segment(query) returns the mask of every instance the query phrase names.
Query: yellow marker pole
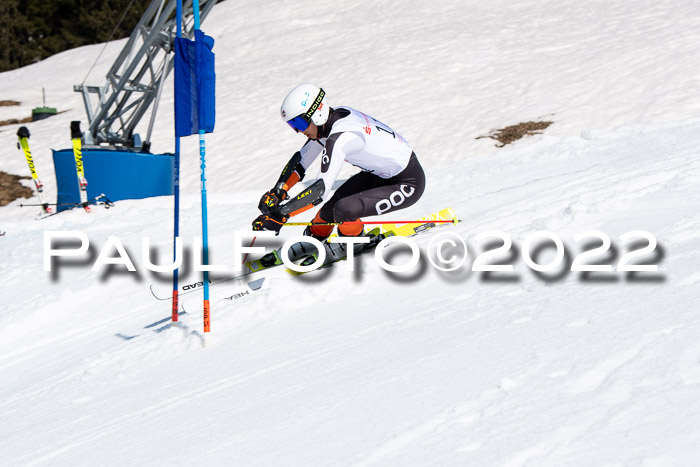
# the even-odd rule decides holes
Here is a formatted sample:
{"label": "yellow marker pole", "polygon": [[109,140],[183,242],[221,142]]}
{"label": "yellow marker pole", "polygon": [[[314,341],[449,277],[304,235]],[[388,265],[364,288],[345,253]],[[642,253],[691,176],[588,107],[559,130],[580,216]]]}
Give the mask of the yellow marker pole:
{"label": "yellow marker pole", "polygon": [[88,204],[87,185],[87,181],[85,177],[84,167],[82,157],[82,150],[81,143],[82,133],[80,129],[80,121],[71,121],[71,136],[78,180],[80,198],[80,202],[86,212],[90,212],[90,208]]}
{"label": "yellow marker pole", "polygon": [[43,193],[43,183],[39,180],[38,176],[28,142],[30,135],[29,130],[23,126],[18,129],[17,135],[19,140],[18,143],[18,147],[22,149],[28,164],[33,180],[35,184],[42,208],[43,213],[51,213],[51,209]]}

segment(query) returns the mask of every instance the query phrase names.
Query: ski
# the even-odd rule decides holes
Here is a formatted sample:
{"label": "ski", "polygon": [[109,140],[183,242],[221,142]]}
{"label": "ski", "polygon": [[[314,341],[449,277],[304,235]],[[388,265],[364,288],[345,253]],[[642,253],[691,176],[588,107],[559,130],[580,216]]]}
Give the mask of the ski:
{"label": "ski", "polygon": [[[369,244],[358,244],[355,250],[355,254],[362,254],[372,250],[383,239],[390,236],[402,236],[409,237],[433,228],[454,223],[445,221],[452,221],[457,222],[457,218],[452,208],[446,208],[421,218],[416,222],[401,224],[394,224],[390,223],[382,224],[367,233],[371,240]],[[304,258],[302,265],[314,262],[318,256],[317,250],[309,242],[300,242],[289,248],[289,259],[293,261]],[[251,261],[247,265],[252,272],[254,272],[283,264],[278,249],[255,261]],[[345,259],[346,255],[344,244],[324,242],[324,246],[326,250],[326,259],[320,267]],[[288,269],[289,274],[296,275],[304,274]],[[439,223],[430,221],[443,221]]]}
{"label": "ski", "polygon": [[456,223],[458,222],[457,217],[452,208],[446,208],[420,219],[421,222],[402,224],[385,224],[381,227],[388,232],[393,232],[393,235],[409,237],[427,230],[443,225],[447,225],[451,224],[442,222],[439,223],[430,221],[454,221],[450,223]]}
{"label": "ski", "polygon": [[[234,301],[252,296],[256,292],[262,289],[265,278],[261,278],[237,287],[232,290],[226,291],[223,296],[213,298],[212,301],[217,303],[223,300],[230,301]],[[151,329],[158,333],[173,326],[172,315],[147,325],[143,329]],[[181,311],[178,311],[178,318],[192,313],[187,312],[185,307],[194,306],[192,300],[188,301],[182,301],[180,304]],[[167,297],[162,300],[166,300],[172,297]],[[197,305],[201,306],[201,302]]]}
{"label": "ski", "polygon": [[[451,221],[458,219],[451,208],[446,208],[424,217],[419,222],[406,224],[384,224],[374,228],[373,232],[381,234],[381,239],[392,235],[405,236],[412,236],[442,225],[448,225],[452,223],[441,223],[429,222],[438,220]],[[235,276],[210,277],[209,282],[210,287],[236,280],[241,280],[247,277],[253,278],[254,274],[283,265],[278,249],[266,254],[259,259],[247,262],[243,267],[243,272]],[[294,261],[303,260],[317,254],[315,247],[308,242],[300,242],[291,246],[288,251],[290,260]],[[172,290],[157,290],[156,284],[151,284],[149,288],[154,298],[161,301],[172,300]],[[178,292],[178,297],[197,291],[203,287],[203,281],[199,280],[181,286]],[[331,258],[336,262],[345,258],[344,254],[340,255],[335,252],[331,256],[327,254],[327,258]],[[376,244],[358,253],[358,255],[371,250]],[[286,269],[291,275],[299,275],[296,272]],[[341,244],[329,244],[339,248]],[[330,262],[322,266],[331,264]]]}
{"label": "ski", "polygon": [[36,188],[42,209],[42,213],[46,214],[51,213],[51,210],[43,192],[43,184],[38,177],[38,176],[28,142],[30,135],[28,128],[24,126],[19,128],[17,133],[18,139],[17,148],[23,150],[26,159]]}
{"label": "ski", "polygon": [[[436,227],[453,224],[452,223],[436,222],[430,221],[453,221],[457,222],[457,218],[452,208],[446,208],[428,216],[419,219],[419,222],[403,224],[383,224],[369,232],[370,236],[370,243],[366,244],[359,244],[355,247],[354,254],[355,256],[367,253],[371,251],[385,238],[392,236],[397,236],[410,237],[427,231]],[[344,245],[339,243],[331,243],[325,242],[326,258],[317,270],[328,267],[334,263],[341,261],[347,258],[347,253]],[[314,251],[314,253],[304,260],[301,264],[306,265],[312,264],[318,259],[318,252]],[[294,276],[302,275],[308,273],[285,269],[288,273]]]}
{"label": "ski", "polygon": [[[253,260],[245,263],[240,274],[232,276],[209,277],[209,287],[223,283],[242,279],[260,272],[283,264],[283,263],[276,249],[257,260]],[[289,257],[293,261],[305,258],[311,255],[315,250],[313,246],[307,242],[299,242],[289,247]],[[181,286],[178,292],[178,297],[191,293],[203,288],[204,283],[201,279]],[[158,291],[154,288],[155,284],[151,284],[150,287],[151,294],[158,300],[164,301],[172,299],[172,291]]]}
{"label": "ski", "polygon": [[[178,293],[178,297],[197,291],[203,288],[203,281],[199,280],[182,286],[180,291]],[[209,278],[209,286],[240,279],[252,273],[249,272],[244,274],[233,277],[227,277]],[[153,297],[160,301],[172,300],[172,295],[161,294],[154,287],[155,284],[151,284],[149,288]],[[265,278],[253,280],[247,283],[247,287],[254,291],[260,289]]]}
{"label": "ski", "polygon": [[87,181],[85,177],[84,167],[82,157],[82,148],[81,143],[82,133],[80,129],[80,121],[72,121],[70,126],[71,130],[71,136],[78,180],[80,196],[80,203],[86,212],[90,212],[87,195]]}
{"label": "ski", "polygon": [[[36,219],[44,219],[59,214],[63,212],[68,212],[73,209],[77,207],[84,207],[83,205],[84,203],[79,202],[77,203],[48,203],[52,206],[69,206],[68,208],[61,211],[52,212],[42,216],[37,217]],[[107,209],[114,206],[114,203],[107,198],[104,193],[86,201],[86,205],[103,205]],[[20,204],[19,207],[34,206],[32,205]]]}
{"label": "ski", "polygon": [[[257,274],[284,264],[281,258],[278,249],[266,254],[259,259],[250,261],[244,264],[242,273],[235,276],[229,276],[209,277],[209,287],[228,282],[241,280],[256,277]],[[316,254],[316,249],[310,242],[298,242],[289,247],[288,254],[290,260],[293,261],[303,260]],[[201,279],[181,286],[178,292],[179,297],[195,292],[203,288],[204,283]],[[156,290],[156,284],[151,284],[149,287],[154,298],[161,301],[172,300],[172,290]],[[262,279],[255,279],[248,283],[250,288],[256,290],[262,285]]]}

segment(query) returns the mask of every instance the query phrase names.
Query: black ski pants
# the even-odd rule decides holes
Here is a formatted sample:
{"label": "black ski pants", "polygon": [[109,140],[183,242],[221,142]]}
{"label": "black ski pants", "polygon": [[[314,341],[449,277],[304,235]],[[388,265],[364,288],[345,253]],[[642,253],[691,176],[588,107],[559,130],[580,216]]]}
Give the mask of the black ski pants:
{"label": "black ski pants", "polygon": [[425,175],[416,155],[412,152],[408,165],[402,172],[388,179],[381,178],[369,172],[361,172],[351,177],[337,189],[333,195],[322,207],[319,212],[320,217],[327,222],[338,222],[353,221],[363,217],[380,215],[409,207],[416,203],[422,195],[425,189]]}

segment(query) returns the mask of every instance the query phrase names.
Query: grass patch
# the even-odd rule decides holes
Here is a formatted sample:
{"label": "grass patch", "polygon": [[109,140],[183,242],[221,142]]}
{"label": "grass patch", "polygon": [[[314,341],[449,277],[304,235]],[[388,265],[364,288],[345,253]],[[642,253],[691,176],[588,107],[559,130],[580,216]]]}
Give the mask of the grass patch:
{"label": "grass patch", "polygon": [[496,147],[502,147],[522,138],[523,136],[540,134],[549,126],[554,122],[545,121],[543,122],[524,122],[493,131],[491,134],[479,136],[475,139],[488,138],[494,139],[501,144],[496,144]]}
{"label": "grass patch", "polygon": [[20,119],[14,119],[4,120],[0,121],[0,126],[10,125],[15,124],[19,124],[32,122],[32,117],[26,117],[28,118]]}
{"label": "grass patch", "polygon": [[19,198],[30,198],[34,195],[33,190],[21,184],[19,180],[32,178],[28,176],[21,176],[10,174],[0,171],[0,206],[4,206]]}

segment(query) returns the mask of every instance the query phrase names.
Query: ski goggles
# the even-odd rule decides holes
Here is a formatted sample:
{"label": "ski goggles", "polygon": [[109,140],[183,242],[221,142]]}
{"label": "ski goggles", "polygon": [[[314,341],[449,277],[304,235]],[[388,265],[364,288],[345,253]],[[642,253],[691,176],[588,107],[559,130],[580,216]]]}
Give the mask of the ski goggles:
{"label": "ski goggles", "polygon": [[298,132],[302,132],[308,128],[310,121],[306,120],[305,115],[300,115],[292,119],[287,121],[287,124],[293,129]]}
{"label": "ski goggles", "polygon": [[305,113],[297,116],[287,121],[287,122],[294,130],[298,132],[303,131],[307,129],[311,121],[313,115],[319,107],[325,96],[325,91],[321,88],[319,88],[319,92],[311,106]]}

